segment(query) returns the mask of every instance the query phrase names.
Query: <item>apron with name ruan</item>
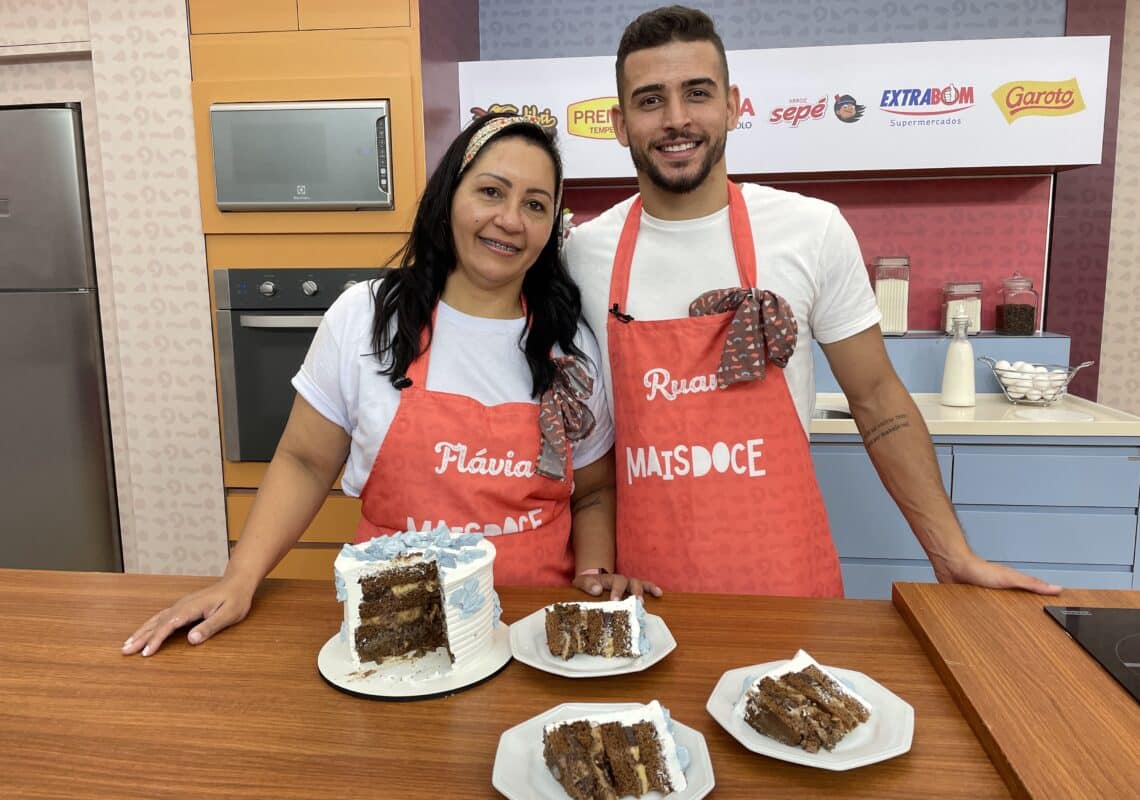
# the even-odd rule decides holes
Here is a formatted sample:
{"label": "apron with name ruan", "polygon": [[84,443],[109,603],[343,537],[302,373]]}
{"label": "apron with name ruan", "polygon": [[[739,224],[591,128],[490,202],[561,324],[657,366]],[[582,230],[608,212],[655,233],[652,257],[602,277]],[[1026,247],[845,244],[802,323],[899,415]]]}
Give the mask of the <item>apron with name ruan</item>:
{"label": "apron with name ruan", "polygon": [[[665,320],[638,321],[625,314],[631,265],[642,213],[640,196],[633,202],[619,241],[612,272],[607,331],[613,382],[617,472],[617,568],[622,573],[657,581],[668,591],[817,596],[843,596],[840,569],[805,435],[782,370],[769,364],[762,378],[718,386],[718,364],[731,347],[733,311]],[[729,222],[744,296],[754,294],[757,274],[750,219],[740,189],[729,182]]]}

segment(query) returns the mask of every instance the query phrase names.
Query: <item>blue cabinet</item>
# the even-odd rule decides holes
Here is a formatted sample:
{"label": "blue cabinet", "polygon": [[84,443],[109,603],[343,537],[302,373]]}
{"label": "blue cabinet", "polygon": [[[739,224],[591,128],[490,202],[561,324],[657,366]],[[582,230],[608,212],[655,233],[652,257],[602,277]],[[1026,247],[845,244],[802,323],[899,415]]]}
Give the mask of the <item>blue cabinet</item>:
{"label": "blue cabinet", "polygon": [[[1052,440],[1037,443],[971,444],[966,436],[956,441],[936,441],[935,448],[942,479],[973,549],[985,558],[1008,564],[1040,578],[1074,588],[1140,588],[1136,575],[1137,510],[1140,505],[1140,447],[1107,445],[1071,446]],[[934,581],[933,572],[913,533],[882,485],[862,445],[853,435],[848,442],[812,443],[811,451],[840,557],[847,597],[887,599],[894,581]]]}

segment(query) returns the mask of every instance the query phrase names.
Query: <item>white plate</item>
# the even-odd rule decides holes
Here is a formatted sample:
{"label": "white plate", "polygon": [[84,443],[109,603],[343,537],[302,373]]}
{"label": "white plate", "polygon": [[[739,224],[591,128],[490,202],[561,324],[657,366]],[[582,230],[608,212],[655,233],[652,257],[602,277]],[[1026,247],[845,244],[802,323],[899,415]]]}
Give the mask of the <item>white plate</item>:
{"label": "white plate", "polygon": [[650,646],[649,652],[638,657],[606,658],[598,656],[576,655],[567,660],[552,655],[548,648],[545,629],[545,607],[511,625],[510,640],[511,652],[516,659],[534,668],[565,677],[576,678],[613,676],[641,671],[657,663],[675,648],[677,643],[661,617],[646,613],[645,628]]}
{"label": "white plate", "polygon": [[[493,629],[491,646],[475,660],[458,669],[450,668],[445,655],[429,654],[426,659],[413,662],[405,661],[382,665],[368,664],[357,668],[352,665],[347,643],[336,634],[326,642],[319,652],[317,662],[320,673],[333,686],[350,694],[371,697],[395,699],[425,698],[453,693],[472,686],[496,674],[511,660],[509,625],[501,622]],[[432,670],[432,661],[437,662],[437,670]],[[423,676],[411,677],[414,672]]]}
{"label": "white plate", "polygon": [[[614,712],[639,707],[639,703],[567,703],[555,707],[507,730],[501,735],[493,768],[492,786],[511,800],[566,800],[568,795],[546,766],[543,756],[543,729],[546,724],[594,714]],[[707,795],[715,785],[711,760],[703,734],[673,719],[674,740],[690,752],[690,765],[685,771],[686,789],[668,795],[669,800],[696,800]],[[641,797],[653,800],[665,797],[658,792],[649,792]]]}
{"label": "white plate", "polygon": [[913,739],[914,711],[910,705],[878,683],[860,672],[830,667],[825,668],[872,706],[871,719],[852,730],[832,751],[821,750],[813,754],[800,748],[783,744],[754,730],[743,718],[733,713],[733,707],[743,693],[746,677],[754,678],[788,662],[781,660],[730,670],[724,673],[709,698],[706,707],[711,716],[747,749],[774,758],[802,765],[837,771],[847,770],[889,759],[909,751]]}

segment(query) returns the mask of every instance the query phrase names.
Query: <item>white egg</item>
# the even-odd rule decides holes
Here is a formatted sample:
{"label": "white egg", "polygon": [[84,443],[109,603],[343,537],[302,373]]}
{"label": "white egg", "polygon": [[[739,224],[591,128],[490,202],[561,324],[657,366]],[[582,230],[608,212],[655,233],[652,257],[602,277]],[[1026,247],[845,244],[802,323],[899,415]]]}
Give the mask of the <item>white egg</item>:
{"label": "white egg", "polygon": [[1017,380],[1016,383],[1017,388],[1023,391],[1027,391],[1033,389],[1033,383],[1032,379],[1020,378],[1022,379]]}
{"label": "white egg", "polygon": [[1042,392],[1042,399],[1047,400],[1053,400],[1057,395],[1057,391],[1053,389],[1047,389]]}
{"label": "white egg", "polygon": [[1038,375],[1033,378],[1032,382],[1033,388],[1043,391],[1050,388],[1051,384],[1051,378],[1047,375]]}
{"label": "white egg", "polygon": [[1045,374],[1049,371],[1047,367],[1043,366],[1034,366],[1034,372],[1038,374]]}
{"label": "white egg", "polygon": [[1025,397],[1025,392],[1020,389],[1011,387],[1007,389],[1007,393],[1010,398],[1015,399],[1020,399]]}
{"label": "white egg", "polygon": [[1027,366],[1026,362],[1022,361],[1017,361],[1012,363],[1012,369],[1019,371],[1021,371]]}
{"label": "white egg", "polygon": [[1050,373],[1048,377],[1050,386],[1057,388],[1063,387],[1066,383],[1068,376],[1066,371],[1055,371]]}
{"label": "white egg", "polygon": [[1002,359],[995,362],[995,368],[999,370],[1006,370],[1011,367],[1011,363],[1007,360]]}
{"label": "white egg", "polygon": [[1026,391],[1025,398],[1031,401],[1038,401],[1042,399],[1042,393],[1035,389],[1030,389]]}

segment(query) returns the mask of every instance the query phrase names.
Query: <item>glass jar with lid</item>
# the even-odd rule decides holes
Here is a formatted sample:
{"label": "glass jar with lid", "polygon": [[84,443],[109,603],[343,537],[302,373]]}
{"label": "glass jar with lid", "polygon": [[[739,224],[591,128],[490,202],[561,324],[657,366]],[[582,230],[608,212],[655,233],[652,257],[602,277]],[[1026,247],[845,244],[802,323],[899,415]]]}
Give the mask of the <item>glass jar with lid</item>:
{"label": "glass jar with lid", "polygon": [[875,264],[875,294],[881,317],[880,328],[883,335],[905,335],[908,328],[909,258],[904,256],[877,258]]}
{"label": "glass jar with lid", "polygon": [[999,302],[996,308],[996,332],[1005,335],[1031,335],[1035,332],[1039,295],[1033,288],[1032,280],[1016,272],[1012,276],[1003,280]]}
{"label": "glass jar with lid", "polygon": [[968,318],[967,332],[970,336],[979,333],[981,328],[981,313],[982,281],[955,281],[945,283],[943,289],[942,314],[943,329],[949,334],[953,329],[953,317],[958,316],[964,316]]}

